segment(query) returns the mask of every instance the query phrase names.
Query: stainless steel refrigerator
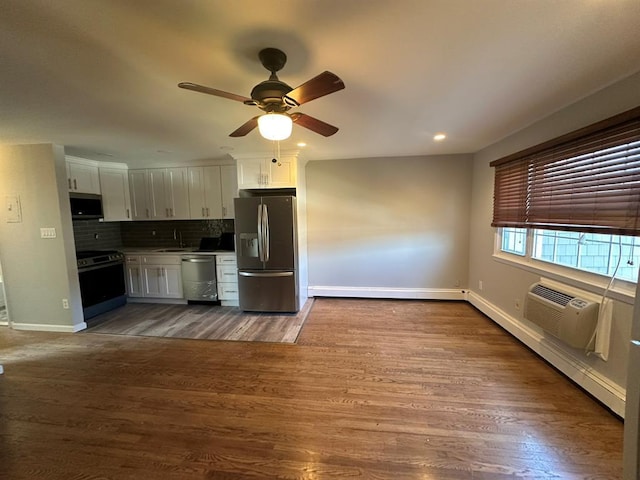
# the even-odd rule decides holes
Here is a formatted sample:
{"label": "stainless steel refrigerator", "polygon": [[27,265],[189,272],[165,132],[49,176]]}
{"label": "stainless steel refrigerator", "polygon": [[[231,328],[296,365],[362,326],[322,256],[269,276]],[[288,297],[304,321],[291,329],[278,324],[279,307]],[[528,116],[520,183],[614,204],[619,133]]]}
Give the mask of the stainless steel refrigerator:
{"label": "stainless steel refrigerator", "polygon": [[298,312],[297,251],[296,197],[292,196],[260,196],[234,199],[235,215],[236,250],[238,267],[239,305],[243,311],[277,312]]}

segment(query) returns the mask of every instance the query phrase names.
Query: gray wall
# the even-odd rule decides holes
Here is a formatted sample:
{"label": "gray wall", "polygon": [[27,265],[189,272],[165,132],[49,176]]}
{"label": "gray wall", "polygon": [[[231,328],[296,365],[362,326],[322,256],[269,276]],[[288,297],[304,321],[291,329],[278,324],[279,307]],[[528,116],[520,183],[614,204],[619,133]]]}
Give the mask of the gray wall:
{"label": "gray wall", "polygon": [[[469,286],[473,291],[472,302],[494,316],[499,317],[516,332],[529,330],[540,333],[540,329],[523,318],[522,311],[515,307],[515,299],[523,300],[529,285],[540,278],[539,274],[499,262],[493,257],[495,229],[491,227],[494,171],[489,165],[490,161],[534,145],[640,105],[640,74],[636,74],[569,107],[477,153],[474,160],[472,199]],[[592,375],[601,379],[603,384],[611,383],[624,389],[626,381],[627,358],[633,300],[615,301],[610,356],[606,362],[595,357],[586,355],[580,350],[570,348],[553,342],[552,350],[577,361],[581,365],[575,373],[576,377]],[[533,348],[538,349],[531,341],[530,335],[525,334],[520,336]],[[592,291],[602,294],[603,288],[594,287]],[[479,283],[482,279],[484,290],[479,291]],[[547,355],[548,359],[554,364],[553,355]],[[545,347],[541,347],[540,351],[545,351]]]}
{"label": "gray wall", "polygon": [[[17,223],[8,222],[8,213],[4,207],[0,216],[0,260],[2,264],[7,304],[10,308],[10,320],[15,328],[63,331],[74,331],[84,327],[76,263],[73,235],[66,183],[66,169],[63,148],[47,144],[42,145],[0,146],[0,199],[16,195],[20,197],[22,221]],[[54,227],[58,237],[51,239],[40,239],[40,227]],[[69,299],[70,309],[62,309],[62,298]]]}
{"label": "gray wall", "polygon": [[309,268],[309,288],[329,287],[334,291],[344,291],[351,287],[363,289],[377,287],[381,297],[393,290],[464,288],[467,284],[468,260],[468,238],[472,159],[469,154],[425,157],[378,158],[323,161],[311,161],[306,165]]}

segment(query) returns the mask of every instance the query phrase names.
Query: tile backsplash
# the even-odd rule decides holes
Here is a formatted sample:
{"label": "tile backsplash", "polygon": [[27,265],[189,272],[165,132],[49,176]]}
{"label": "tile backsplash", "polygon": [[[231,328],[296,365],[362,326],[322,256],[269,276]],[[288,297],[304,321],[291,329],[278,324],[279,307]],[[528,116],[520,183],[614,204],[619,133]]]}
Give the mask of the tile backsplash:
{"label": "tile backsplash", "polygon": [[193,247],[199,247],[201,237],[219,237],[222,232],[234,232],[234,220],[224,219],[226,220],[193,220],[169,221],[125,222],[121,222],[121,234],[123,246],[130,247],[175,247],[180,246],[180,238],[182,238],[182,246]]}
{"label": "tile backsplash", "polygon": [[120,222],[101,222],[95,219],[89,220],[73,220],[73,227],[76,251],[86,250],[99,250],[118,249],[122,247]]}
{"label": "tile backsplash", "polygon": [[234,232],[234,221],[231,219],[217,220],[186,220],[164,221],[124,222],[101,222],[97,220],[74,220],[73,226],[76,250],[120,249],[126,247],[178,247],[181,237],[183,246],[194,247],[198,246],[202,237],[218,237],[222,232]]}

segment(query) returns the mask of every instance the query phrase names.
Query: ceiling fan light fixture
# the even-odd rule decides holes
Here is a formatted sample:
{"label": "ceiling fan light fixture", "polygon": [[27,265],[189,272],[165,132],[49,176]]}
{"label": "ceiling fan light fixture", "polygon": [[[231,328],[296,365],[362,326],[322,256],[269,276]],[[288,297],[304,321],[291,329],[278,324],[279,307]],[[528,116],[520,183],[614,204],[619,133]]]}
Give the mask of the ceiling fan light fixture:
{"label": "ceiling fan light fixture", "polygon": [[275,113],[268,113],[258,117],[258,126],[260,134],[265,138],[269,140],[274,140],[278,141],[287,139],[291,135],[293,123],[291,117],[285,114]]}

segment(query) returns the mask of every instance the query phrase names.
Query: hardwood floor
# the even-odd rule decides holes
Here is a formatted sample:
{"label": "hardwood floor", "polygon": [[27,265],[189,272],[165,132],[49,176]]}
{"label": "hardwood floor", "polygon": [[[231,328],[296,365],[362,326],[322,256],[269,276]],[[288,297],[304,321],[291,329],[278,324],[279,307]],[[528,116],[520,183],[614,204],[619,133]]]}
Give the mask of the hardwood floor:
{"label": "hardwood floor", "polygon": [[471,306],[461,302],[325,299],[317,298],[296,344],[206,341],[90,334],[58,334],[0,329],[0,357],[6,371],[0,378],[0,479],[316,479],[339,478],[392,479],[620,479],[623,423]]}
{"label": "hardwood floor", "polygon": [[296,314],[256,313],[243,312],[237,307],[214,306],[199,304],[190,305],[174,304],[129,303],[121,307],[98,316],[93,319],[97,324],[84,332],[112,334],[219,340],[276,342],[291,343],[295,342],[313,303],[313,299],[308,299],[302,309]]}

